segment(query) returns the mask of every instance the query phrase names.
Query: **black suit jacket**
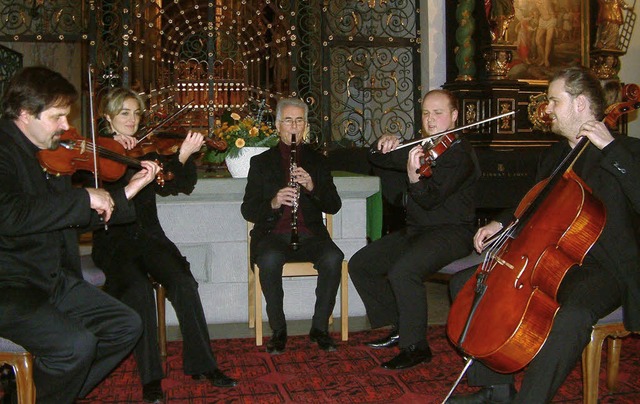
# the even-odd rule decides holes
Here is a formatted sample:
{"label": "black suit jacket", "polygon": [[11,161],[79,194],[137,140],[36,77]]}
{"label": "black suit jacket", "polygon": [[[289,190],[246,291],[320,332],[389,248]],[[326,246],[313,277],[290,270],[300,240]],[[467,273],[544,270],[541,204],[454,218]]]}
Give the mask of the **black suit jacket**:
{"label": "black suit jacket", "polygon": [[[30,142],[12,121],[0,120],[0,207],[3,217],[0,221],[0,286],[30,286],[51,292],[61,271],[82,279],[78,242],[78,229],[86,230],[101,224],[100,217],[90,207],[90,196],[84,189],[74,189],[69,176],[54,177],[44,173],[37,159],[38,148]],[[134,206],[127,200],[122,188],[111,193],[117,206],[112,221],[135,219]]]}
{"label": "black suit jacket", "polygon": [[[280,189],[287,186],[287,179],[288,173],[283,169],[282,158],[278,147],[274,147],[259,155],[252,157],[241,212],[245,220],[255,223],[251,236],[251,249],[257,244],[263,236],[270,233],[275,227],[278,220],[282,215],[283,208],[275,210],[271,208],[271,201]],[[341,207],[341,201],[324,157],[312,149],[308,145],[302,144],[299,149],[299,165],[311,175],[315,187],[311,193],[307,192],[302,188],[299,203],[299,208],[303,215],[306,227],[315,235],[329,236],[323,221],[322,213],[334,214],[338,212]]]}

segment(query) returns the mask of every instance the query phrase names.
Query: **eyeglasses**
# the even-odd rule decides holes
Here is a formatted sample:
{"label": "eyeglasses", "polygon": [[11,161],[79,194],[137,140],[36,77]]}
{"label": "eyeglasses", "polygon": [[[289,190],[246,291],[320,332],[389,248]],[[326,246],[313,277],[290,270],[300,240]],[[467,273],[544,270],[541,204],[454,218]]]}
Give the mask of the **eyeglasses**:
{"label": "eyeglasses", "polygon": [[290,118],[286,118],[282,120],[279,121],[282,123],[287,126],[293,126],[295,122],[296,127],[297,126],[303,125],[306,122],[304,118],[294,118],[296,119]]}

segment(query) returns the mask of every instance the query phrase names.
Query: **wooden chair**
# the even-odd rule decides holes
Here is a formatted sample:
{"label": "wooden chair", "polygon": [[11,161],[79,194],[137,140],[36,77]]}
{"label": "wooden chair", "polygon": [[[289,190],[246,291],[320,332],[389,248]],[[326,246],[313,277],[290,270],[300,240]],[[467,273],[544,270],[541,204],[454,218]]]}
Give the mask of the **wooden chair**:
{"label": "wooden chair", "polygon": [[602,347],[604,340],[608,338],[607,377],[607,388],[611,391],[615,391],[616,387],[619,365],[620,355],[622,343],[621,338],[630,334],[630,332],[626,330],[622,321],[622,308],[619,308],[607,316],[599,320],[593,328],[590,342],[584,350],[582,354],[583,394],[583,402],[586,404],[597,404],[598,400],[598,389]]}
{"label": "wooden chair", "polygon": [[18,345],[7,339],[0,337],[0,364],[5,364],[12,367],[15,375],[18,398],[18,404],[34,404],[36,400],[36,391],[33,376],[33,356],[28,352],[22,346]]}
{"label": "wooden chair", "polygon": [[[157,322],[158,326],[158,341],[161,357],[163,361],[166,361],[167,353],[166,315],[166,289],[159,283],[154,280],[150,276],[150,281],[151,281],[156,293]],[[95,265],[90,254],[81,254],[81,263],[83,278],[88,282],[97,287],[102,288],[104,285],[106,279],[102,270]]]}
{"label": "wooden chair", "polygon": [[[248,275],[248,306],[249,328],[255,328],[256,340],[256,345],[260,347],[263,343],[262,308],[262,291],[259,276],[259,266],[251,264],[250,253],[250,233],[253,227],[252,223],[248,222],[247,243]],[[343,259],[341,275],[341,337],[342,341],[348,341],[348,263]],[[318,276],[318,274],[311,262],[293,262],[284,264],[282,277]],[[332,215],[326,214],[326,226],[330,236],[333,236]],[[331,317],[328,323],[332,324],[333,318]]]}

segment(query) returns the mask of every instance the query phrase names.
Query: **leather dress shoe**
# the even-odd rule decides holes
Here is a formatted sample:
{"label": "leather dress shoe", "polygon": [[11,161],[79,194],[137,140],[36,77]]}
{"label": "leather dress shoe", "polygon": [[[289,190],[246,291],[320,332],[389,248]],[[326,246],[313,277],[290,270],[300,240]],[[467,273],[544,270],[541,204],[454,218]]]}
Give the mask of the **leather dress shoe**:
{"label": "leather dress shoe", "polygon": [[316,328],[311,328],[309,335],[311,341],[317,343],[319,348],[325,351],[329,352],[336,351],[336,344],[330,336],[327,331],[322,331]]}
{"label": "leather dress shoe", "polygon": [[398,329],[394,327],[388,335],[383,338],[378,339],[364,343],[369,347],[378,349],[383,348],[389,348],[397,346],[399,342],[400,337],[399,336]]}
{"label": "leather dress shoe", "polygon": [[199,374],[192,375],[192,379],[202,381],[207,380],[217,387],[233,387],[237,385],[238,381],[227,376],[219,369],[215,369],[215,370]]}
{"label": "leather dress shoe", "polygon": [[161,380],[156,380],[149,383],[143,384],[143,401],[146,403],[150,403],[159,404],[164,403],[164,395],[161,384]]}
{"label": "leather dress shoe", "polygon": [[517,392],[513,384],[501,384],[499,385],[487,386],[476,392],[471,394],[453,396],[447,400],[446,404],[499,404],[507,404],[512,402],[515,398]]}
{"label": "leather dress shoe", "polygon": [[285,329],[275,330],[266,345],[266,351],[271,354],[279,354],[285,351],[287,339],[287,332],[286,327]]}
{"label": "leather dress shoe", "polygon": [[400,354],[389,361],[382,364],[381,366],[386,369],[395,370],[409,368],[424,362],[428,362],[432,359],[432,354],[428,346],[425,348],[420,348],[416,345],[410,345],[409,347],[401,349]]}

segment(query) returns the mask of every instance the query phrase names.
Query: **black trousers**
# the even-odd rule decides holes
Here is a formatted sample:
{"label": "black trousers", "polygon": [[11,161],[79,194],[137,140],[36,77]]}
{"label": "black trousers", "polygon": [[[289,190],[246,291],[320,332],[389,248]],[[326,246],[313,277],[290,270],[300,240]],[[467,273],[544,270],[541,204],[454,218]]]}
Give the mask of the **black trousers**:
{"label": "black trousers", "polygon": [[372,329],[388,325],[398,325],[400,338],[400,347],[405,348],[411,345],[426,345],[426,337],[428,318],[426,291],[424,283],[429,276],[456,259],[464,257],[471,252],[472,246],[473,229],[468,226],[441,226],[417,230],[405,229],[392,233],[364,247],[349,260],[349,274],[365,306]]}
{"label": "black trousers", "polygon": [[260,240],[252,254],[253,260],[260,268],[260,280],[266,303],[266,309],[271,330],[280,330],[286,327],[286,320],[283,307],[284,292],[282,284],[282,268],[286,262],[312,262],[318,273],[317,285],[315,291],[316,299],[312,323],[312,327],[324,331],[328,331],[328,322],[334,308],[338,289],[340,284],[342,262],[345,256],[340,249],[331,239],[325,237],[300,235],[300,248],[296,252],[289,247],[290,234],[269,234]]}
{"label": "black trousers", "polygon": [[[593,325],[600,319],[618,308],[621,304],[621,292],[614,275],[587,257],[581,267],[575,266],[570,269],[561,284],[558,295],[558,300],[561,305],[547,339],[540,351],[526,368],[522,384],[515,403],[549,403],[568,375],[572,371],[589,341]],[[472,386],[484,386],[508,383],[513,383],[513,375],[496,373],[479,362],[474,362],[467,371],[468,384]],[[450,289],[453,299],[468,280],[474,275],[476,267],[459,272],[451,279]]]}
{"label": "black trousers", "polygon": [[82,280],[62,274],[50,296],[38,288],[0,288],[0,335],[26,348],[34,357],[34,378],[38,403],[66,404],[74,402],[76,398],[86,396],[133,348],[141,333],[140,318],[134,311],[112,297]]}
{"label": "black trousers", "polygon": [[175,310],[183,340],[183,364],[185,374],[198,374],[217,369],[217,363],[210,344],[210,338],[204,312],[198,291],[198,285],[191,272],[189,264],[174,244],[165,237],[154,237],[147,235],[139,235],[135,242],[138,252],[135,256],[130,253],[116,255],[110,265],[110,269],[104,269],[108,279],[105,290],[125,303],[139,314],[143,323],[143,332],[139,342],[133,350],[142,383],[145,384],[164,377],[158,342],[156,309],[154,291],[148,275],[164,286],[167,291],[167,297]]}

